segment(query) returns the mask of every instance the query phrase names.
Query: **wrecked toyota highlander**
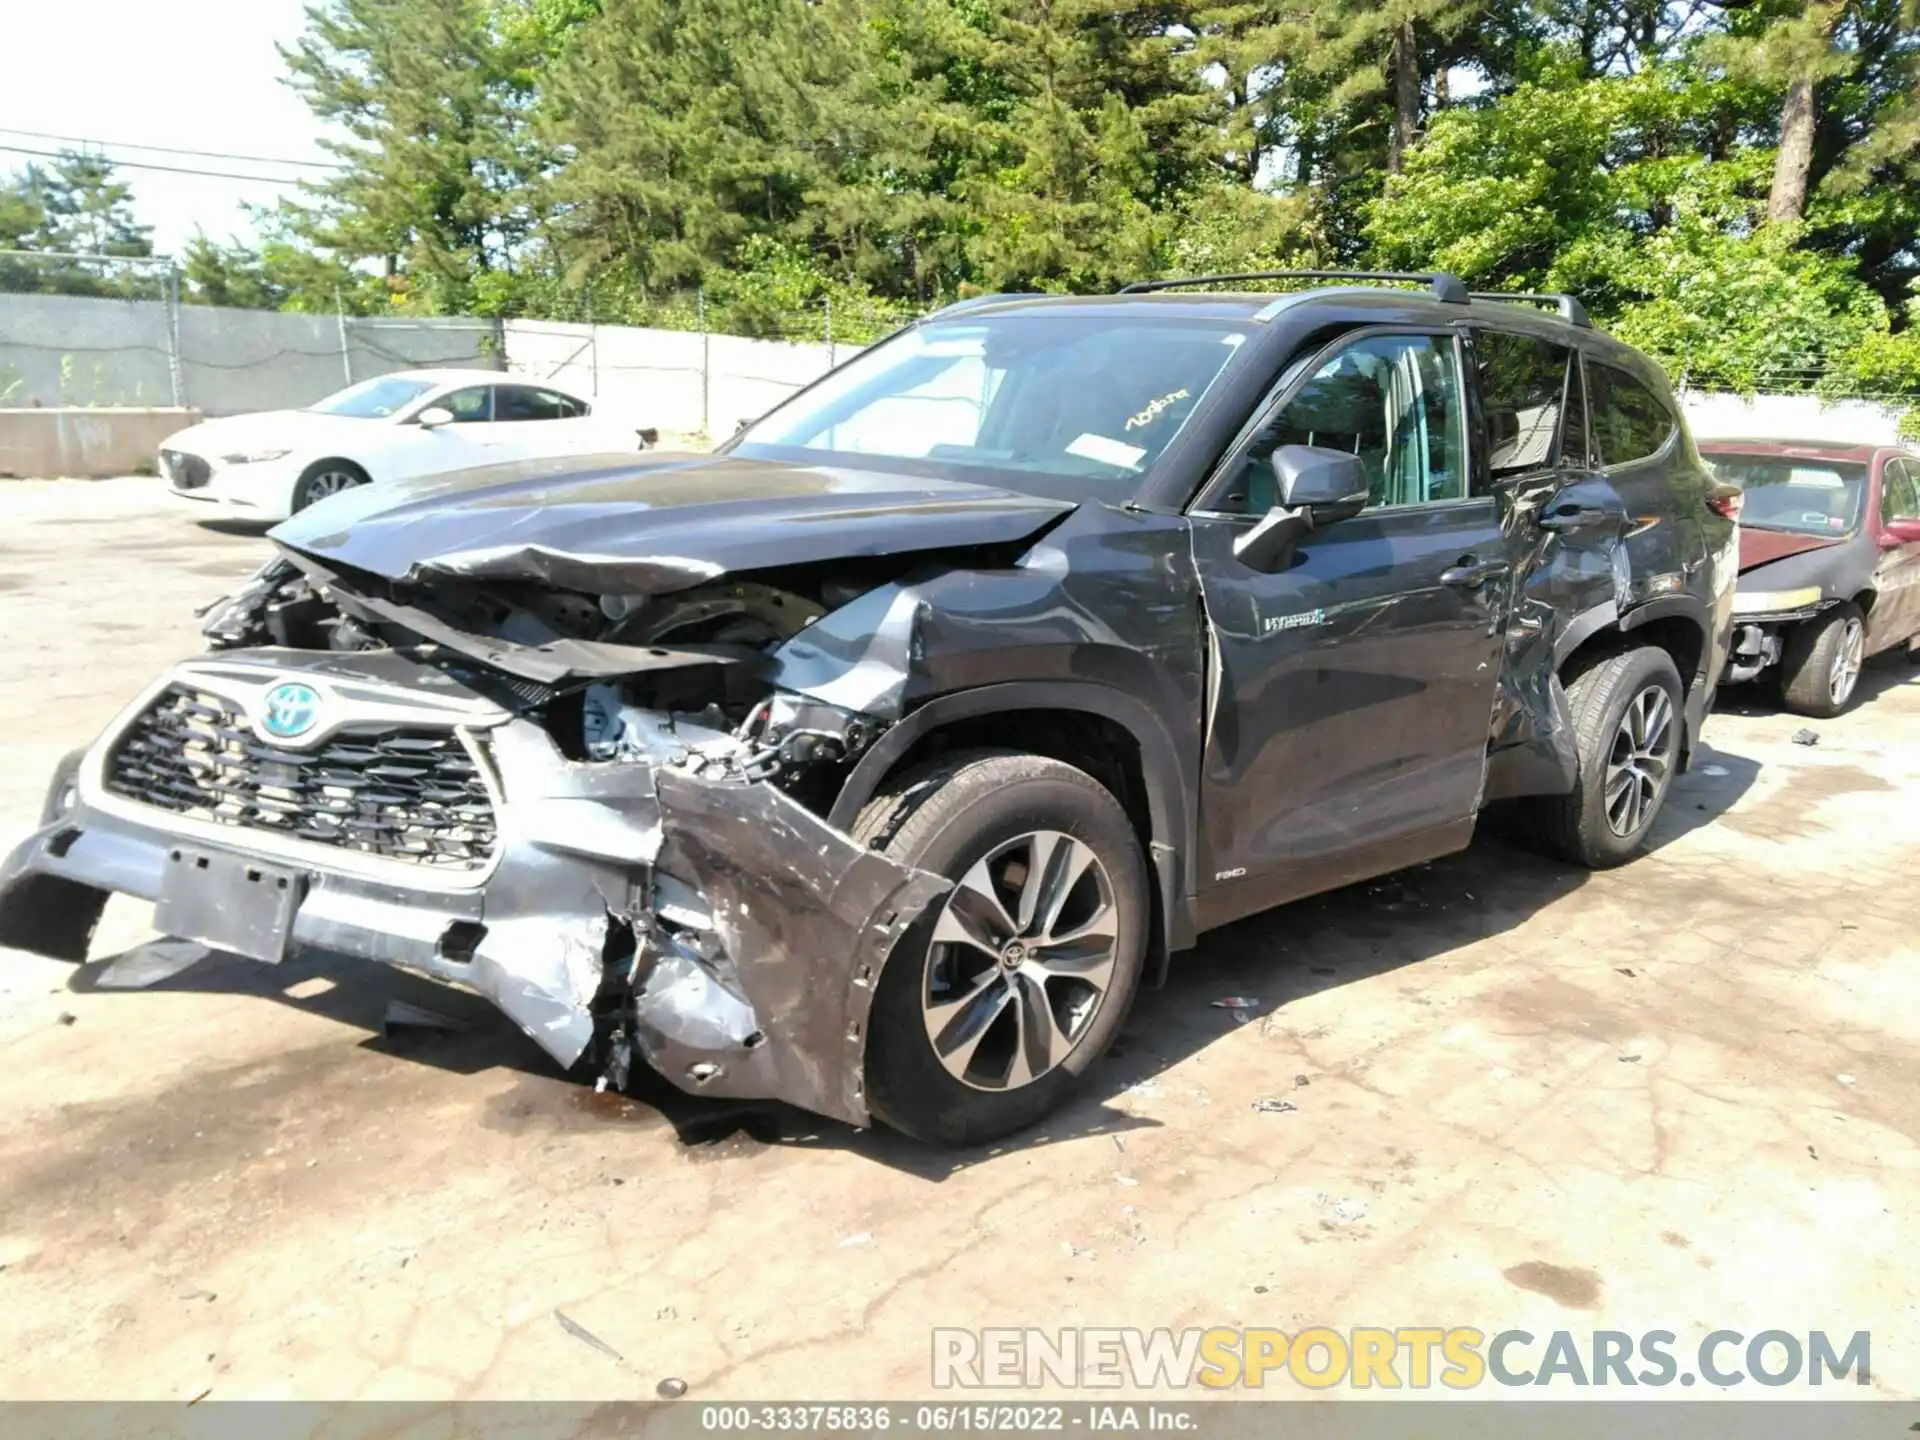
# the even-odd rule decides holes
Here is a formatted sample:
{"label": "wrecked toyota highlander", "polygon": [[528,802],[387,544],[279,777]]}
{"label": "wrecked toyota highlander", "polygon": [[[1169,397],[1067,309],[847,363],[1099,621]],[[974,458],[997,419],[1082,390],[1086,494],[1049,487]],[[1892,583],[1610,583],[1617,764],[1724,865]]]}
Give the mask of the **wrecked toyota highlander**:
{"label": "wrecked toyota highlander", "polygon": [[1453,276],[1373,276],[1276,295],[1234,288],[1286,275],[1161,282],[1106,297],[992,297],[954,305],[857,356],[709,454],[546,461],[361,488],[322,502],[272,531],[276,557],[204,618],[210,651],[163,674],[54,779],[42,824],[0,871],[0,943],[81,961],[109,891],[152,899],[158,930],[267,963],[306,949],[390,963],[486,995],[560,1062],[617,1087],[642,1063],[692,1093],[778,1099],[860,1126],[876,1119],[933,1142],[975,1143],[1036,1121],[1108,1047],[1140,989],[1211,926],[1466,846],[1482,809],[1503,803],[1545,847],[1588,867],[1621,863],[1640,847],[1697,738],[1727,656],[1736,530],[1654,364],[1593,329],[1569,298],[1471,296]]}

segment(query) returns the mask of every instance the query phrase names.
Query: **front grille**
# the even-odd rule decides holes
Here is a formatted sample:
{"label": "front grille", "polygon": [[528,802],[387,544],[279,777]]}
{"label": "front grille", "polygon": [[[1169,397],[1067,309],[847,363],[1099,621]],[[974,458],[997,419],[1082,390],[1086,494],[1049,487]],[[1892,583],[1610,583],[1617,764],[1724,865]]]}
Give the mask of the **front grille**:
{"label": "front grille", "polygon": [[344,729],[311,750],[280,748],[262,741],[226,699],[177,683],[161,693],[119,739],[105,762],[105,787],[115,795],[192,818],[448,870],[478,870],[488,862],[496,840],[496,821],[489,795],[473,758],[452,730],[429,728]]}
{"label": "front grille", "polygon": [[202,488],[208,484],[211,476],[211,466],[203,457],[185,452],[162,449],[160,453],[161,467],[164,475],[176,489],[187,490]]}

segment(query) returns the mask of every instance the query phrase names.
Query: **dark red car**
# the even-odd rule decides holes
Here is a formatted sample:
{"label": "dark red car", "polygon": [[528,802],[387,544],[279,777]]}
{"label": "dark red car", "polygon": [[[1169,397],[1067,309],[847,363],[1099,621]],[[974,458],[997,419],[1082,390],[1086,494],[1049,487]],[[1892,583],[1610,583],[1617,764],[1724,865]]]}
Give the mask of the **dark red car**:
{"label": "dark red car", "polygon": [[1788,710],[1825,718],[1845,710],[1855,691],[1863,663],[1870,655],[1910,643],[1920,632],[1920,457],[1897,447],[1756,440],[1712,440],[1698,447],[1719,478],[1743,489],[1733,644],[1725,680],[1737,683],[1773,670]]}

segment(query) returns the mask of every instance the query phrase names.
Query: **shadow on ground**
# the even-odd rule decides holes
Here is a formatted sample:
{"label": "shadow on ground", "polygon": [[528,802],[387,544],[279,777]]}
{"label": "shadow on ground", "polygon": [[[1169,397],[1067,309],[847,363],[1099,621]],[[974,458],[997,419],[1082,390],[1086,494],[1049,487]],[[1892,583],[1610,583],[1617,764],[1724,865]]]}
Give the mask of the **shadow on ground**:
{"label": "shadow on ground", "polygon": [[[1112,1102],[1245,1024],[1284,1012],[1306,997],[1423,961],[1514,928],[1587,882],[1587,872],[1538,856],[1491,832],[1459,854],[1281,907],[1207,934],[1194,952],[1177,957],[1165,987],[1141,993],[1126,1029],[1074,1102],[1040,1126],[995,1146],[963,1151],[936,1151],[881,1128],[862,1132],[776,1103],[691,1097],[642,1068],[625,1094],[595,1093],[591,1073],[563,1073],[537,1045],[480,998],[375,963],[308,954],[274,967],[216,953],[142,988],[257,996],[367,1032],[363,1048],[458,1074],[518,1072],[510,1087],[487,1098],[483,1125],[510,1133],[570,1131],[609,1124],[672,1135],[688,1160],[717,1160],[769,1146],[839,1149],[934,1181],[1005,1154],[1082,1137],[1157,1127],[1160,1122],[1126,1113]],[[1760,767],[1749,759],[1702,746],[1689,773],[1678,781],[1652,838],[1656,850],[1721,817],[1751,787]],[[79,967],[69,987],[95,990],[110,967],[136,965],[184,942],[164,941]],[[394,1003],[428,1013],[407,1024],[388,1024]],[[1215,1004],[1229,998],[1252,1002],[1232,1008]]]}

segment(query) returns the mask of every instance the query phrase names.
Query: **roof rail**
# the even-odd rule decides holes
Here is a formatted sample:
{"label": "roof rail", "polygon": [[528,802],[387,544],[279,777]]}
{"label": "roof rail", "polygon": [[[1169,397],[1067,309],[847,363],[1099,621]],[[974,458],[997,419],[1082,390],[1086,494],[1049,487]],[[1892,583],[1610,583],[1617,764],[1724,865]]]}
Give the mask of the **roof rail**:
{"label": "roof rail", "polygon": [[1575,325],[1584,328],[1593,328],[1590,317],[1583,304],[1573,295],[1562,293],[1510,292],[1471,292],[1472,300],[1486,300],[1548,304],[1554,306],[1560,316]]}
{"label": "roof rail", "polygon": [[1124,294],[1146,293],[1170,289],[1226,283],[1271,280],[1366,280],[1412,282],[1428,285],[1437,299],[1447,303],[1466,304],[1470,297],[1465,285],[1458,277],[1446,272],[1408,272],[1341,270],[1283,270],[1277,271],[1206,275],[1171,279],[1134,282],[1121,288],[1117,293]]}

